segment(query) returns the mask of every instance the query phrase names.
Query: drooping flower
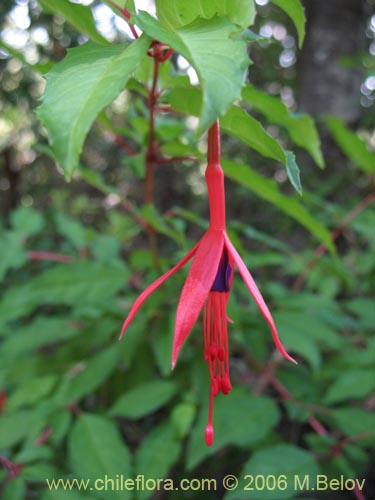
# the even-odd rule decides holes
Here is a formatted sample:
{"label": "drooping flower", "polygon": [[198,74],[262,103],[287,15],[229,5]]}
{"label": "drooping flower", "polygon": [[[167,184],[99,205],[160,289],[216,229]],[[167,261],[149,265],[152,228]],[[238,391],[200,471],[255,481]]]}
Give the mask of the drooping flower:
{"label": "drooping flower", "polygon": [[148,296],[152,293],[173,274],[181,268],[192,258],[192,263],[180,297],[176,315],[172,355],[172,369],[175,366],[180,350],[203,309],[204,337],[204,358],[209,367],[210,377],[210,395],[208,421],[205,434],[206,443],[209,447],[213,443],[214,433],[212,421],[213,417],[213,402],[218,393],[228,394],[231,390],[229,371],[229,365],[227,304],[231,289],[234,267],[238,270],[256,304],[270,327],[275,345],[281,354],[290,361],[297,363],[286,351],[279,338],[273,318],[254,280],[228,236],[226,231],[225,208],[224,174],[220,164],[220,133],[218,120],[208,131],[208,162],[205,174],[208,191],[210,214],[209,228],[198,243],[172,268],[149,285],[136,299],[123,325],[120,337],[121,338],[141,306]]}

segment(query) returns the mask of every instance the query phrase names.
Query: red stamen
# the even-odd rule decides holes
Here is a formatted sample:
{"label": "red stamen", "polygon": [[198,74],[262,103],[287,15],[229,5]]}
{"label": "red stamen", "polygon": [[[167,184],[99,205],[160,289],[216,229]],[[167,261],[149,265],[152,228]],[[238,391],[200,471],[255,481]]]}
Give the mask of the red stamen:
{"label": "red stamen", "polygon": [[209,446],[213,445],[214,431],[212,422],[213,418],[213,410],[214,398],[221,392],[226,395],[230,392],[232,387],[230,382],[229,369],[229,359],[228,342],[227,321],[226,306],[229,292],[214,291],[210,291],[207,302],[204,308],[204,357],[209,366],[210,377],[211,381],[210,386],[210,395],[208,419],[205,436],[206,444]]}

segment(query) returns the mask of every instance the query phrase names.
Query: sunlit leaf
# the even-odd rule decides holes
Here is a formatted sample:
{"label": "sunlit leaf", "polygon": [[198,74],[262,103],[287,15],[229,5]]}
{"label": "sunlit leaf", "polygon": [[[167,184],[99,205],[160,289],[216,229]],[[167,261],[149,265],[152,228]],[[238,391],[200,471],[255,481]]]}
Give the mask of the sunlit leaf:
{"label": "sunlit leaf", "polygon": [[99,111],[115,99],[124,87],[129,77],[146,53],[150,42],[147,36],[143,36],[129,46],[120,45],[106,46],[97,45],[91,42],[69,50],[68,55],[49,72],[46,77],[46,89],[42,99],[42,104],[36,112],[47,129],[50,143],[56,160],[64,169],[66,177],[70,179],[79,159],[85,137]]}
{"label": "sunlit leaf", "polygon": [[185,57],[191,64],[197,72],[202,90],[202,102],[199,114],[200,120],[199,133],[204,132],[213,122],[217,118],[226,112],[229,107],[240,95],[246,69],[249,63],[245,42],[233,39],[232,35],[238,28],[227,19],[215,17],[209,20],[199,19],[185,27],[173,30],[160,25],[155,19],[145,12],[140,12],[136,17],[136,22],[149,36],[166,44]]}

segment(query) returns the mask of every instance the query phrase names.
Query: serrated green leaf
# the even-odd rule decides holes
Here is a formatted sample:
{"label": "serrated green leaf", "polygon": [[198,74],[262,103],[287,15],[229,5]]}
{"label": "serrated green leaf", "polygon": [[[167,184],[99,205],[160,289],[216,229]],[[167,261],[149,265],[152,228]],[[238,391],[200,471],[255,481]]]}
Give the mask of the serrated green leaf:
{"label": "serrated green leaf", "polygon": [[[130,453],[115,425],[108,419],[101,416],[89,414],[84,414],[79,417],[70,434],[68,445],[70,463],[75,474],[85,479],[98,479],[106,477],[112,478],[116,478],[116,475],[122,475],[126,478],[132,477],[131,472]],[[124,498],[124,491],[116,490],[111,491],[109,496],[107,491],[103,488],[103,490],[96,489],[95,494],[101,498],[106,499],[111,498],[121,500]]]}
{"label": "serrated green leaf", "polygon": [[327,404],[332,404],[344,401],[350,399],[362,399],[371,393],[375,388],[375,382],[374,371],[371,369],[354,370],[350,369],[337,377],[329,388],[323,402]]}
{"label": "serrated green leaf", "polygon": [[81,33],[85,33],[90,39],[97,43],[106,45],[110,43],[97,32],[92,12],[90,8],[82,5],[65,0],[38,0],[38,1],[46,11],[54,15],[58,14],[62,16]]}
{"label": "serrated green leaf", "polygon": [[202,90],[202,103],[199,115],[200,117],[199,133],[203,133],[218,117],[225,113],[231,104],[240,97],[242,85],[244,80],[245,72],[249,63],[246,48],[246,42],[235,40],[230,36],[238,29],[228,19],[216,17],[210,20],[198,19],[187,26],[173,31],[161,25],[146,12],[140,12],[136,17],[136,24],[151,37],[166,44],[185,57],[191,64],[197,72]]}
{"label": "serrated green leaf", "polygon": [[298,38],[298,47],[301,48],[304,40],[305,34],[305,26],[306,20],[303,6],[299,0],[270,0],[285,12],[290,18],[293,22],[297,30]]}
{"label": "serrated green leaf", "polygon": [[368,148],[366,142],[360,138],[357,134],[348,128],[339,118],[334,117],[330,117],[325,120],[334,139],[345,154],[357,165],[365,172],[370,173],[375,173],[375,152],[371,152]]}
{"label": "serrated green leaf", "polygon": [[246,476],[250,470],[253,477],[259,476],[265,478],[269,475],[278,478],[285,478],[285,483],[278,483],[282,486],[271,489],[265,488],[257,490],[255,487],[251,495],[252,500],[274,500],[289,499],[295,497],[300,492],[295,486],[295,480],[298,476],[302,481],[305,477],[309,478],[309,485],[306,489],[314,489],[316,482],[316,477],[319,473],[319,467],[313,455],[302,449],[292,445],[286,444],[278,444],[278,445],[266,448],[256,451],[245,465],[243,471],[240,475],[241,479],[239,483],[239,487],[234,491],[228,493],[224,496],[225,500],[249,499],[249,492],[245,487],[250,477]]}
{"label": "serrated green leaf", "polygon": [[214,444],[210,447],[204,446],[204,431],[207,421],[207,408],[203,408],[200,414],[196,427],[192,433],[188,448],[187,459],[187,466],[190,470],[208,456],[216,452],[224,446],[230,444],[242,447],[250,446],[264,438],[278,422],[279,414],[277,407],[270,398],[252,396],[244,389],[235,388],[228,396],[220,395],[215,402],[215,415],[214,419],[215,431],[215,435]]}
{"label": "serrated green leaf", "polygon": [[56,160],[64,169],[66,177],[70,179],[77,165],[84,141],[89,129],[100,110],[116,98],[124,87],[131,74],[144,56],[151,41],[144,35],[130,45],[101,46],[90,42],[68,51],[68,55],[49,72],[46,77],[46,89],[42,99],[42,104],[37,110],[37,114],[47,129],[50,143]]}
{"label": "serrated green leaf", "polygon": [[302,196],[302,187],[300,177],[300,170],[296,162],[295,155],[290,151],[286,151],[286,169],[288,177],[295,190]]}
{"label": "serrated green leaf", "polygon": [[36,307],[47,304],[63,304],[68,305],[85,304],[99,304],[108,302],[124,284],[127,274],[126,268],[120,262],[102,263],[85,261],[71,264],[59,264],[30,280],[25,284],[14,286],[4,295],[0,307],[0,324],[29,313]]}
{"label": "serrated green leaf", "polygon": [[163,381],[156,381],[145,384],[143,384],[125,393],[118,399],[110,410],[110,415],[121,416],[131,419],[135,419],[143,417],[155,411],[166,404],[174,395],[178,389],[173,382]]}
{"label": "serrated green leaf", "polygon": [[228,160],[223,160],[222,165],[226,175],[247,187],[253,191],[260,197],[272,203],[301,224],[313,234],[334,254],[335,250],[330,233],[319,221],[313,218],[305,208],[298,200],[283,195],[278,189],[276,183],[272,180],[267,179],[261,176],[248,167]]}
{"label": "serrated green leaf", "polygon": [[294,143],[308,151],[318,166],[324,168],[324,161],[321,150],[319,136],[313,119],[307,115],[299,113],[290,113],[285,105],[277,97],[271,96],[247,84],[242,91],[242,98],[247,102],[257,111],[264,115],[270,123],[274,123],[285,128]]}
{"label": "serrated green leaf", "polygon": [[187,3],[186,0],[156,0],[156,10],[159,21],[166,26],[173,29],[188,25],[198,17],[206,19],[210,19],[216,15],[222,17],[226,17],[239,26],[245,28],[253,24],[256,12],[253,0],[191,0]]}

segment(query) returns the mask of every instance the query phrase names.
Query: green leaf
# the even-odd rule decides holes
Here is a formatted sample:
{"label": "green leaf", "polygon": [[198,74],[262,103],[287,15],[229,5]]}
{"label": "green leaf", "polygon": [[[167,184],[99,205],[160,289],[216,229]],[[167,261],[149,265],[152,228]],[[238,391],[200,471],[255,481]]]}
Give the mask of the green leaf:
{"label": "green leaf", "polygon": [[243,90],[242,95],[243,99],[247,102],[256,110],[265,116],[270,123],[274,123],[285,128],[294,143],[308,151],[319,167],[324,168],[324,161],[320,146],[320,140],[313,119],[308,115],[297,113],[290,113],[285,105],[277,97],[271,96],[266,93],[254,88],[250,85],[246,85]]}
{"label": "green leaf", "polygon": [[44,419],[42,413],[34,410],[23,410],[14,413],[4,414],[0,414],[0,449],[4,449],[15,445],[33,432],[39,428],[40,424]]}
{"label": "green leaf", "polygon": [[295,478],[299,477],[302,482],[308,476],[309,490],[314,488],[316,484],[316,477],[319,473],[319,467],[313,455],[302,449],[292,445],[286,444],[279,444],[277,445],[256,451],[245,465],[242,473],[238,488],[224,496],[225,500],[249,499],[249,490],[246,491],[245,486],[250,487],[248,474],[254,477],[259,476],[265,478],[270,475],[277,478],[285,479],[284,483],[279,482],[280,486],[273,489],[256,489],[253,483],[254,491],[250,491],[252,500],[270,499],[275,500],[289,499],[295,497],[299,492],[299,488],[296,487]]}
{"label": "green leaf", "polygon": [[28,259],[26,251],[23,246],[22,241],[17,233],[11,231],[7,231],[0,234],[0,242],[2,250],[1,252],[0,267],[0,282],[3,280],[8,270],[12,269],[16,269],[20,267],[26,263]]}
{"label": "green leaf", "polygon": [[39,377],[35,377],[25,382],[16,389],[11,395],[7,403],[7,411],[13,411],[25,406],[29,406],[35,404],[36,402],[50,394],[53,388],[56,384],[57,378],[55,375],[46,375]]}
{"label": "green leaf", "polygon": [[156,10],[159,21],[167,27],[173,29],[188,25],[198,17],[206,19],[210,19],[216,15],[222,17],[226,17],[239,26],[245,28],[253,24],[256,12],[253,0],[191,0],[187,3],[186,0],[156,0]]}
{"label": "green leaf", "polygon": [[260,197],[272,203],[301,224],[313,234],[334,254],[335,250],[330,233],[320,222],[313,218],[305,208],[296,199],[290,198],[280,193],[275,182],[261,176],[248,167],[228,160],[223,160],[222,165],[226,175],[255,192]]}
{"label": "green leaf", "polygon": [[[135,476],[147,473],[147,478],[164,478],[170,469],[177,461],[181,451],[182,443],[175,438],[173,426],[168,422],[157,427],[145,438],[140,446],[137,450],[135,457]],[[150,491],[146,489],[138,491],[137,499],[144,499],[150,497]],[[163,453],[159,452],[163,449]],[[155,457],[158,457],[156,461]]]}
{"label": "green leaf", "polygon": [[73,377],[70,375],[64,379],[61,385],[56,392],[53,399],[60,405],[65,406],[73,402],[78,401],[84,396],[98,388],[108,377],[117,365],[122,352],[117,344],[113,344],[102,350],[86,362],[83,362],[83,370]]}
{"label": "green leaf", "polygon": [[123,286],[127,276],[126,268],[120,262],[102,263],[84,261],[71,264],[59,264],[31,279],[25,284],[17,285],[12,288],[4,295],[0,305],[0,323],[8,321],[29,313],[36,307],[47,304],[61,304],[72,305],[93,304],[97,305],[111,301],[113,297]]}
{"label": "green leaf", "polygon": [[196,406],[191,403],[187,402],[182,402],[175,406],[172,412],[171,417],[171,423],[175,430],[176,435],[181,439],[185,438],[190,430],[195,418],[196,412]]}
{"label": "green leaf", "polygon": [[26,355],[39,348],[47,344],[51,345],[70,338],[77,335],[80,331],[78,327],[72,324],[70,320],[66,318],[54,317],[47,317],[39,316],[34,321],[30,321],[28,325],[18,326],[16,332],[11,331],[2,344],[0,352],[1,360],[3,364],[7,362],[14,363],[14,359]]}
{"label": "green leaf", "polygon": [[322,413],[321,418],[330,422],[334,427],[339,429],[348,436],[355,436],[364,433],[369,434],[369,440],[373,446],[373,438],[375,434],[375,414],[358,408],[352,408],[349,407],[332,410],[326,416]]}
{"label": "green leaf", "polygon": [[345,154],[357,165],[365,172],[370,173],[375,173],[375,153],[369,150],[365,141],[361,139],[358,135],[347,127],[339,118],[333,117],[329,117],[325,120],[334,139]]}
{"label": "green leaf", "polygon": [[298,47],[301,48],[304,40],[305,34],[305,26],[306,20],[303,6],[299,0],[270,0],[285,12],[290,18],[293,22],[297,30],[298,38]]}
{"label": "green leaf", "polygon": [[85,33],[90,39],[99,44],[106,44],[110,43],[97,32],[91,9],[82,5],[65,0],[37,0],[42,6],[44,10],[54,15],[58,14],[62,16],[81,33]]}
{"label": "green leaf", "polygon": [[42,99],[42,104],[37,111],[38,116],[47,129],[51,146],[53,150],[56,160],[64,169],[66,177],[70,179],[78,161],[86,135],[98,112],[115,99],[124,87],[131,74],[144,56],[149,46],[150,41],[147,36],[142,36],[129,46],[120,45],[108,46],[97,45],[91,42],[68,51],[68,55],[47,74],[46,90]]}
{"label": "green leaf", "polygon": [[85,246],[86,242],[85,229],[79,220],[69,217],[65,214],[61,212],[57,212],[54,216],[54,219],[56,226],[57,231],[69,241],[77,250],[81,249]]}
{"label": "green leaf", "polygon": [[90,496],[85,495],[87,494],[80,493],[76,491],[65,490],[61,488],[58,489],[47,491],[41,496],[41,500],[92,500],[97,497]]}
{"label": "green leaf", "polygon": [[227,113],[221,118],[220,122],[222,130],[227,133],[240,140],[253,149],[257,151],[262,155],[279,161],[285,165],[286,159],[286,155],[279,143],[266,132],[261,124],[244,110],[236,106],[231,106]]}
{"label": "green leaf", "polygon": [[329,388],[323,401],[327,404],[338,403],[350,399],[361,399],[369,395],[375,388],[375,379],[373,369],[362,369],[360,370],[348,370],[337,377]]}
{"label": "green leaf", "polygon": [[21,477],[16,477],[9,481],[6,481],[3,486],[2,495],[2,500],[24,500],[26,497],[26,490],[27,492],[25,480]]}
{"label": "green leaf", "polygon": [[300,178],[300,170],[296,162],[295,155],[290,151],[286,151],[286,169],[288,177],[291,183],[297,192],[302,196],[302,188]]}
{"label": "green leaf", "polygon": [[[107,477],[115,479],[117,474],[127,478],[131,477],[130,453],[115,425],[109,420],[101,416],[87,414],[83,414],[78,419],[72,430],[69,438],[68,447],[69,460],[75,475],[77,475],[85,479],[96,479]],[[108,491],[104,490],[101,491],[95,491],[96,495],[107,500],[109,498],[123,500],[124,496],[124,492],[119,490],[113,490],[108,496]]]}
{"label": "green leaf", "polygon": [[34,209],[29,207],[24,207],[22,206],[13,211],[10,218],[14,231],[18,234],[23,238],[26,238],[34,235],[38,233],[43,229],[44,225],[44,221],[43,217],[39,212]]}
{"label": "green leaf", "polygon": [[187,26],[173,31],[161,25],[146,12],[140,12],[136,17],[136,24],[152,38],[156,39],[166,44],[185,57],[191,64],[197,72],[202,90],[202,102],[200,112],[200,123],[198,132],[202,133],[220,116],[225,113],[231,104],[240,96],[246,70],[249,62],[246,50],[246,42],[235,40],[230,36],[238,29],[228,19],[216,17],[210,20],[198,19]]}
{"label": "green leaf", "polygon": [[209,448],[204,445],[204,432],[207,421],[207,408],[203,408],[201,412],[196,426],[189,442],[187,457],[187,466],[190,470],[208,456],[216,452],[222,447],[230,444],[242,447],[246,447],[255,444],[264,438],[274,427],[277,423],[279,418],[279,413],[277,407],[270,398],[264,397],[256,397],[252,396],[244,389],[237,388],[232,390],[229,396],[220,395],[215,402],[215,437],[213,445]]}
{"label": "green leaf", "polygon": [[125,417],[131,419],[136,419],[141,418],[155,411],[166,404],[177,393],[177,388],[174,383],[166,381],[156,381],[138,386],[122,395],[115,403],[110,410],[110,415]]}
{"label": "green leaf", "polygon": [[[278,142],[267,133],[259,122],[244,110],[236,106],[231,106],[227,112],[220,120],[220,124],[223,131],[242,141],[251,148],[257,151],[264,156],[277,160],[284,164],[286,161],[286,154]],[[173,109],[190,115],[199,116],[199,112],[202,96],[199,90],[194,88],[187,89],[174,89],[170,95],[170,101]]]}

